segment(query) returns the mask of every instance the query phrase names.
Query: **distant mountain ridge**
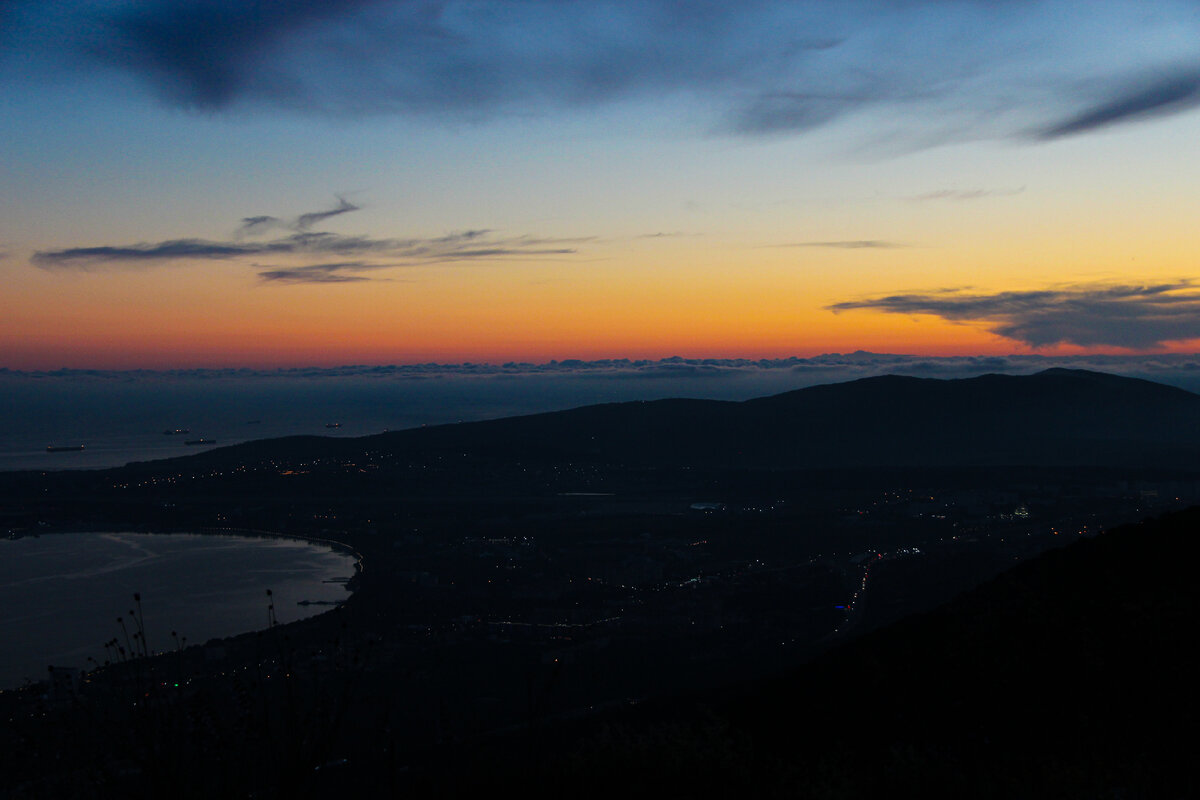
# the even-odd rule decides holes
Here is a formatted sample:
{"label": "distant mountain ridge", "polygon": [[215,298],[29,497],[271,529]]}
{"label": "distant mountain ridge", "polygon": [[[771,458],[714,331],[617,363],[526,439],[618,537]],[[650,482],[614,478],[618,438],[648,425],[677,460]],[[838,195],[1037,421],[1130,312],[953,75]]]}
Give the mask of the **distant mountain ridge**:
{"label": "distant mountain ridge", "polygon": [[355,439],[292,437],[218,449],[192,458],[220,460],[258,457],[273,454],[350,455],[370,450],[398,456],[448,452],[509,461],[596,461],[615,465],[785,469],[894,466],[1190,466],[1200,462],[1200,395],[1154,382],[1082,370],[1056,368],[1025,376],[993,374],[949,380],[888,375],[806,388],[742,402],[678,399],[603,404],[532,415],[391,432]]}

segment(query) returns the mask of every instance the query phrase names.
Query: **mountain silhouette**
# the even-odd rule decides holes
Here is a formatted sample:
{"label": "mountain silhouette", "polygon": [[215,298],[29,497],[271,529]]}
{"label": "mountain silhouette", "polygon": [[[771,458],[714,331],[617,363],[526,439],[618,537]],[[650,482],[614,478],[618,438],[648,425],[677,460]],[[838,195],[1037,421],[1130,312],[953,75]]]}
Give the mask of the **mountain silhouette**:
{"label": "mountain silhouette", "polygon": [[191,457],[216,461],[283,455],[339,456],[374,451],[399,457],[448,453],[505,460],[590,461],[619,466],[690,466],[779,469],[876,466],[1036,465],[1041,466],[1190,466],[1200,451],[1200,395],[1154,382],[1088,371],[1056,368],[1025,376],[991,374],[965,379],[945,380],[891,375],[811,387],[742,402],[682,399],[603,404],[525,416],[397,431],[356,439],[297,437],[248,443]]}

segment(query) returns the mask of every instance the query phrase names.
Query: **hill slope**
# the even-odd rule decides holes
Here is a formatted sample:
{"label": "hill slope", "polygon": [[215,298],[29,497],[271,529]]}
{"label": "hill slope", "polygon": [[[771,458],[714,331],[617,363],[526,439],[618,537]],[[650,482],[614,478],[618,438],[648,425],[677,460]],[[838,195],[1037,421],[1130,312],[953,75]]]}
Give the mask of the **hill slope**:
{"label": "hill slope", "polygon": [[[1117,529],[1025,562],[936,611],[879,630],[777,679],[646,706],[548,737],[547,768],[529,783],[502,763],[482,762],[475,775],[494,790],[498,771],[529,796],[727,796],[852,798],[885,797],[959,798],[966,797],[1147,798],[1196,796],[1190,732],[1197,719],[1191,646],[1200,591],[1185,572],[1200,554],[1200,508],[1165,518]],[[470,795],[474,775],[462,790]]]}
{"label": "hill slope", "polygon": [[1200,396],[1151,382],[1086,371],[1054,369],[1028,376],[986,375],[975,378],[950,381],[889,376],[803,390],[745,403],[757,416],[760,436],[773,429],[790,433],[790,443],[807,463],[898,464],[1047,464],[1156,463],[1180,446],[1200,445]]}
{"label": "hill slope", "polygon": [[986,375],[969,379],[943,380],[888,376],[814,387],[743,402],[680,399],[598,405],[521,417],[392,432],[353,440],[308,437],[250,443],[193,457],[222,461],[287,454],[347,455],[371,450],[393,455],[454,453],[507,460],[587,460],[615,464],[665,466],[692,465],[744,468],[797,468],[857,466],[1049,465],[1056,466],[1177,466],[1193,464],[1200,449],[1200,395],[1152,382],[1078,370],[1055,369],[1028,376]]}

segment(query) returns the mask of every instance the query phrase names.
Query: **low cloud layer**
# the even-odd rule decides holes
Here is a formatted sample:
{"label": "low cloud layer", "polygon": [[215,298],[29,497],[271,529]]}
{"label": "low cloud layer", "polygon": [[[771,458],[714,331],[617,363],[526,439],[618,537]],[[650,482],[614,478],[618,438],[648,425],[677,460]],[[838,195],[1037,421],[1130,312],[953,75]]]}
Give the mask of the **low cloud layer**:
{"label": "low cloud layer", "polygon": [[507,386],[506,393],[519,393],[523,380],[536,387],[553,380],[558,386],[581,385],[598,387],[597,396],[607,399],[645,399],[651,397],[680,396],[740,399],[801,387],[892,374],[937,378],[960,378],[990,373],[1027,374],[1055,367],[1086,369],[1150,379],[1195,390],[1200,389],[1200,354],[1110,355],[1079,355],[1063,356],[1019,355],[939,357],[857,351],[853,353],[762,359],[737,358],[575,359],[534,362],[362,365],[268,369],[239,368],[221,369],[129,370],[64,369],[49,371],[23,371],[0,368],[0,380],[21,381],[65,380],[91,382],[164,381],[199,381],[206,382],[280,380],[311,381],[448,382],[447,391],[454,394],[453,381],[466,380]]}
{"label": "low cloud layer", "polygon": [[[131,244],[78,247],[35,252],[31,263],[46,269],[94,269],[165,265],[174,262],[252,260],[261,280],[276,283],[346,283],[370,280],[383,269],[434,264],[521,258],[565,257],[577,253],[577,246],[589,238],[543,238],[531,236],[505,236],[486,229],[467,230],[429,238],[382,238],[309,230],[318,223],[359,209],[342,198],[334,209],[302,214],[290,221],[267,215],[246,217],[232,239],[220,241],[195,238]],[[263,264],[258,260],[272,258],[322,258],[341,257],[345,260],[279,265]],[[264,233],[288,231],[272,238],[259,239]]]}
{"label": "low cloud layer", "polygon": [[1200,72],[1200,18],[1193,3],[1122,0],[1079,5],[1053,0],[743,0],[520,0],[147,0],[135,3],[7,1],[0,5],[0,79],[21,79],[31,61],[64,79],[106,68],[137,79],[170,105],[213,110],[252,105],[335,115],[404,114],[475,120],[634,99],[697,98],[715,113],[710,126],[737,135],[760,136],[803,132],[863,111],[883,110],[910,126],[936,127],[954,120],[961,137],[1026,134],[1049,140],[1194,108]]}
{"label": "low cloud layer", "polygon": [[1158,348],[1169,343],[1200,339],[1200,291],[1190,280],[1153,285],[1075,286],[1033,291],[980,294],[957,291],[894,295],[838,303],[828,308],[833,311],[873,310],[896,314],[936,316],[948,321],[985,323],[994,334],[1037,348],[1063,344],[1086,346],[1112,346],[1137,350]]}

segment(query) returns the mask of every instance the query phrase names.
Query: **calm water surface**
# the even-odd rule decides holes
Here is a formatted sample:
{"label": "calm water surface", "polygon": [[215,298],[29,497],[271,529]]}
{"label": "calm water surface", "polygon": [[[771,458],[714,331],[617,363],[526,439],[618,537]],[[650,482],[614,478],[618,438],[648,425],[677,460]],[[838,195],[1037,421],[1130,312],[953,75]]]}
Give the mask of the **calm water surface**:
{"label": "calm water surface", "polygon": [[329,604],[349,597],[343,581],[354,574],[354,558],[330,548],[292,540],[186,534],[78,533],[0,540],[0,688],[18,686],[28,679],[41,680],[48,665],[85,667],[88,656],[104,662],[104,642],[122,635],[117,617],[129,617],[134,592],[140,593],[150,649],[173,649],[172,630],[190,644],[264,628],[268,619],[266,589],[272,589],[278,621],[290,622],[328,610]]}

